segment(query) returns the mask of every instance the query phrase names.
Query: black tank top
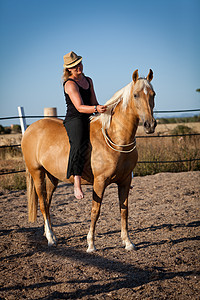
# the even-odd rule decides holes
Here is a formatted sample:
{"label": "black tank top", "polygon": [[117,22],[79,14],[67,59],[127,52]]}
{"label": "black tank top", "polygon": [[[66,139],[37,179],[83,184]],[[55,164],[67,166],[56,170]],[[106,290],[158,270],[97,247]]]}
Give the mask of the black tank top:
{"label": "black tank top", "polygon": [[[76,108],[72,102],[68,94],[67,94],[64,89],[65,100],[66,102],[67,111],[66,115],[65,120],[66,121],[70,119],[79,117],[80,118],[89,118],[91,114],[80,113]],[[91,96],[91,92],[90,87],[91,87],[90,82],[87,77],[85,77],[89,84],[89,88],[87,89],[82,88],[76,81],[70,78],[66,81],[63,84],[63,88],[67,81],[72,81],[76,83],[79,89],[79,92],[83,101],[84,105],[91,105],[90,100]]]}

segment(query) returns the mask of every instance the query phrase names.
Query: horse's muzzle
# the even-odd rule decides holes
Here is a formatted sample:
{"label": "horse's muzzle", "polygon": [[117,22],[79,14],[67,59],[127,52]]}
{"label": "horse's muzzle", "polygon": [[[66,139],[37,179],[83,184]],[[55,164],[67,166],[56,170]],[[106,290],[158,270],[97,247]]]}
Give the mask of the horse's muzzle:
{"label": "horse's muzzle", "polygon": [[147,121],[145,121],[143,125],[144,125],[144,129],[147,135],[148,134],[154,133],[155,129],[155,128],[157,125],[157,121],[153,118],[151,122]]}

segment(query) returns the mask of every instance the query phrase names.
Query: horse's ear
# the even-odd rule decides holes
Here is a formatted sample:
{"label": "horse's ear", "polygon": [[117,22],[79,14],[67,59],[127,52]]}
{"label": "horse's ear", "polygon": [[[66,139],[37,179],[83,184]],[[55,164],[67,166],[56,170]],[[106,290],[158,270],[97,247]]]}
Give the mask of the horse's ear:
{"label": "horse's ear", "polygon": [[133,81],[136,82],[137,81],[139,76],[138,73],[138,69],[134,71],[132,77]]}
{"label": "horse's ear", "polygon": [[150,68],[149,73],[147,77],[147,80],[150,82],[153,78],[153,72]]}

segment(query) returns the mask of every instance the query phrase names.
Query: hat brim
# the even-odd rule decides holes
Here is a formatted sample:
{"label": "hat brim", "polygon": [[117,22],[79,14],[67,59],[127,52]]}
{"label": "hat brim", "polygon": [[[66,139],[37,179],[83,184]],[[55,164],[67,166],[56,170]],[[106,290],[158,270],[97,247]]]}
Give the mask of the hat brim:
{"label": "hat brim", "polygon": [[63,67],[69,69],[67,68],[72,68],[79,64],[82,60],[82,57],[79,57],[76,61],[72,63],[67,65],[68,64],[64,64]]}

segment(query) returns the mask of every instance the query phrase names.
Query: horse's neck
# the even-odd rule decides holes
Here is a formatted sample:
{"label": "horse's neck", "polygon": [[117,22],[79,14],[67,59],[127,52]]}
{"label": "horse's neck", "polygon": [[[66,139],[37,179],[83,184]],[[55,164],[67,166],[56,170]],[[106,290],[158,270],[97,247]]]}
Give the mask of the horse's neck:
{"label": "horse's neck", "polygon": [[119,103],[115,109],[112,118],[111,122],[110,127],[107,131],[111,139],[117,143],[122,144],[127,144],[133,141],[135,136],[139,121],[138,115],[137,115],[133,106],[132,104],[131,106],[131,102],[130,100],[125,110],[122,106],[122,102]]}

